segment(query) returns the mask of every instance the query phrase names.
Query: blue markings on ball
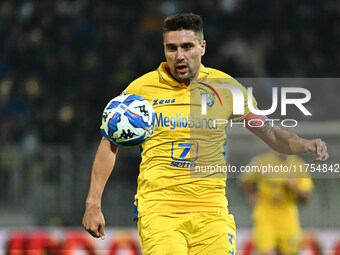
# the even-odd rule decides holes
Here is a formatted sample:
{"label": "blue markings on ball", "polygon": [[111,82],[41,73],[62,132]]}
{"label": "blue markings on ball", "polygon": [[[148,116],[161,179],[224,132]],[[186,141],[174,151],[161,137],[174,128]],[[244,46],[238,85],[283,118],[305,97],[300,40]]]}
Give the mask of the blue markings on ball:
{"label": "blue markings on ball", "polygon": [[126,106],[128,106],[133,102],[136,100],[142,101],[146,100],[145,99],[137,95],[131,95],[127,97],[123,102]]}
{"label": "blue markings on ball", "polygon": [[128,119],[131,125],[136,128],[141,128],[145,129],[149,126],[147,122],[144,122],[142,116],[136,114],[128,110],[124,113],[124,114]]}
{"label": "blue markings on ball", "polygon": [[111,101],[110,103],[106,108],[107,110],[110,109],[118,107],[119,103],[120,104],[122,103],[118,101]]}
{"label": "blue markings on ball", "polygon": [[110,137],[113,137],[113,134],[118,130],[117,125],[117,123],[119,123],[121,119],[121,114],[117,112],[118,113],[115,113],[109,121],[108,124],[108,132]]}
{"label": "blue markings on ball", "polygon": [[111,100],[106,107],[102,116],[102,125],[105,132],[102,131],[103,136],[109,139],[113,143],[119,146],[130,147],[137,146],[143,143],[147,139],[149,138],[154,130],[156,121],[156,115],[150,103],[141,96],[129,94],[131,95],[121,95]]}

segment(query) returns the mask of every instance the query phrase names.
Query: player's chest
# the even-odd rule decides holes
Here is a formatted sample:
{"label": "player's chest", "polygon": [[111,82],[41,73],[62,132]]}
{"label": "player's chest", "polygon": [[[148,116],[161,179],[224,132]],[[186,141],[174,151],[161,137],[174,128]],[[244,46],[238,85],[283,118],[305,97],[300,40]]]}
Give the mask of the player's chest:
{"label": "player's chest", "polygon": [[[155,131],[174,130],[184,129],[188,131],[198,130],[209,130],[209,132],[213,132],[219,129],[224,129],[225,125],[217,126],[217,122],[216,119],[229,118],[228,114],[223,108],[221,104],[217,103],[214,98],[209,98],[212,94],[208,95],[204,94],[199,91],[188,88],[179,88],[171,89],[164,88],[160,89],[155,89],[147,91],[144,90],[143,97],[151,103],[156,115],[156,127]],[[206,114],[202,114],[202,97],[206,97],[208,110]]]}
{"label": "player's chest", "polygon": [[221,96],[215,93],[207,93],[196,88],[190,87],[176,87],[172,88],[164,87],[151,87],[145,86],[142,95],[151,104],[156,113],[160,113],[174,115],[178,113],[185,113],[192,114],[198,117],[219,118],[223,118],[228,119],[232,113],[232,100]]}

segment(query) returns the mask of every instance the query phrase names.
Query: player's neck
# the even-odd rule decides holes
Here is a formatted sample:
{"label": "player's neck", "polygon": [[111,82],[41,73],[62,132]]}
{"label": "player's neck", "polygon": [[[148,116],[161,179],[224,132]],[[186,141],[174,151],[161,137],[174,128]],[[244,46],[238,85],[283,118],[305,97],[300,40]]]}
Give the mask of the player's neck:
{"label": "player's neck", "polygon": [[197,80],[201,70],[201,65],[200,65],[195,75],[191,81],[187,84],[188,83],[185,83],[187,86],[190,85],[190,82],[193,81]]}

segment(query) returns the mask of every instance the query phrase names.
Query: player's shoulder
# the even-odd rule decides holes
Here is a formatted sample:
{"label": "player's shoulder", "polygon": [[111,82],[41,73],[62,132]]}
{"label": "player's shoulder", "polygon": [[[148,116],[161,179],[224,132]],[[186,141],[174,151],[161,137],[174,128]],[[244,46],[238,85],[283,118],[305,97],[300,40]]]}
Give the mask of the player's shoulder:
{"label": "player's shoulder", "polygon": [[159,75],[156,69],[143,75],[131,82],[125,90],[124,93],[129,94],[139,94],[140,91],[142,87],[146,84],[154,83],[155,82],[159,79]]}
{"label": "player's shoulder", "polygon": [[143,75],[131,82],[129,86],[141,86],[147,83],[154,82],[158,80],[159,79],[159,75],[157,71],[158,70],[154,70],[154,71],[149,72]]}
{"label": "player's shoulder", "polygon": [[211,78],[215,80],[215,81],[218,80],[218,81],[223,83],[224,84],[233,85],[239,88],[244,92],[245,92],[245,87],[240,83],[235,78],[228,74],[222,71],[212,68],[209,67],[205,68],[205,71],[207,71],[208,75],[207,79],[208,78]]}

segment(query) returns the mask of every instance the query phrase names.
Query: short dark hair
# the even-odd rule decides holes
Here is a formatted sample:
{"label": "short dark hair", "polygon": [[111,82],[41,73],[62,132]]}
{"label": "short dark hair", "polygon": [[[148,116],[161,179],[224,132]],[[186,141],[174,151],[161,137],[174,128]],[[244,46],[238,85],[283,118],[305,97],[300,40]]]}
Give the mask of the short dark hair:
{"label": "short dark hair", "polygon": [[166,32],[170,31],[189,30],[193,30],[196,35],[199,41],[203,41],[203,23],[202,19],[199,15],[191,13],[180,13],[182,14],[178,14],[170,16],[169,16],[164,20],[163,27],[163,37]]}

